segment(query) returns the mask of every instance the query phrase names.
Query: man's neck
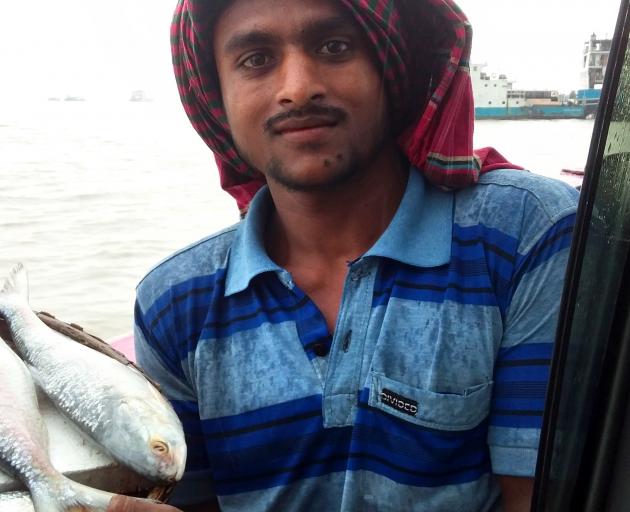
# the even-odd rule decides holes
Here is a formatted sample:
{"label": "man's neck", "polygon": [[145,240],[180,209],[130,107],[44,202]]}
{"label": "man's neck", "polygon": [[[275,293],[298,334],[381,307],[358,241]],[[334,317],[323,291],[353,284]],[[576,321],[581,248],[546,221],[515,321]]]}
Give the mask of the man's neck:
{"label": "man's neck", "polygon": [[375,243],[388,226],[400,203],[408,180],[408,170],[401,160],[395,148],[390,148],[380,154],[371,166],[348,182],[329,190],[314,192],[302,192],[290,191],[277,185],[269,184],[275,206],[275,210],[269,223],[266,238],[267,251],[274,261],[287,269],[308,262],[322,267],[333,266],[359,258]]}

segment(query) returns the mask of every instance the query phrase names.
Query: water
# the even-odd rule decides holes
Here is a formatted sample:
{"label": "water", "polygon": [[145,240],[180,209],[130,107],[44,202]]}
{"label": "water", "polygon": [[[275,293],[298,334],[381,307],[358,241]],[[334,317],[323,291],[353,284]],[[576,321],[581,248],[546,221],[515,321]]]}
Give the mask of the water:
{"label": "water", "polygon": [[[191,127],[179,103],[120,103],[62,102],[0,106],[0,272],[3,276],[15,262],[22,261],[29,270],[31,303],[34,309],[48,311],[64,321],[77,323],[95,335],[109,339],[132,329],[134,290],[139,279],[156,263],[177,249],[238,220],[238,212],[232,199],[220,189],[215,165],[210,152]],[[563,120],[559,121],[484,121],[476,124],[475,146],[493,145],[512,161],[547,176],[558,177],[561,168],[584,167],[593,125],[592,121]]]}
{"label": "water", "polygon": [[22,109],[0,109],[0,268],[3,274],[15,261],[23,261],[29,271],[31,302],[34,309],[49,311],[62,320],[78,323],[93,334],[106,338],[131,330],[135,284],[148,269],[171,252],[238,219],[238,211],[228,195],[221,191],[211,153],[190,126],[179,104],[123,103],[96,106],[88,102],[45,102]]}

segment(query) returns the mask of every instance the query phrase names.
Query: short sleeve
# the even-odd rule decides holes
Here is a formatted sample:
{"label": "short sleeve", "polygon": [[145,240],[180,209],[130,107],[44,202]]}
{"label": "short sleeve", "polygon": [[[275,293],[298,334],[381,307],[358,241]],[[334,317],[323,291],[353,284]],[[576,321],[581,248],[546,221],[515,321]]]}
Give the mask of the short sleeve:
{"label": "short sleeve", "polygon": [[573,207],[570,212],[554,221],[545,231],[530,242],[524,241],[515,257],[514,269],[504,321],[504,330],[495,365],[493,394],[492,398],[488,440],[494,474],[527,477],[533,477],[535,473],[539,441],[559,310],[575,218]]}
{"label": "short sleeve", "polygon": [[183,425],[187,447],[187,457],[186,470],[182,480],[177,485],[169,501],[173,506],[183,506],[206,502],[215,496],[211,473],[206,451],[196,394],[182,370],[182,365],[172,346],[174,342],[157,326],[151,317],[151,310],[145,315],[137,300],[134,317],[134,341],[138,365],[154,380],[158,383],[162,392],[169,400]]}

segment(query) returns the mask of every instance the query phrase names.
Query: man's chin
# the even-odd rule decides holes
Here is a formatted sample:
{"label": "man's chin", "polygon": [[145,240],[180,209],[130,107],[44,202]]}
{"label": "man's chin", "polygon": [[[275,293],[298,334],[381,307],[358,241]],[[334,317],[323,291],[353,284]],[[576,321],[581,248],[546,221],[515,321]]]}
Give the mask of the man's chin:
{"label": "man's chin", "polygon": [[360,167],[355,165],[335,166],[331,163],[325,164],[315,167],[299,169],[295,168],[290,170],[286,168],[283,164],[277,161],[272,161],[268,167],[266,173],[267,179],[291,191],[298,192],[309,192],[313,193],[333,190],[337,188],[345,185],[353,179],[358,173]]}

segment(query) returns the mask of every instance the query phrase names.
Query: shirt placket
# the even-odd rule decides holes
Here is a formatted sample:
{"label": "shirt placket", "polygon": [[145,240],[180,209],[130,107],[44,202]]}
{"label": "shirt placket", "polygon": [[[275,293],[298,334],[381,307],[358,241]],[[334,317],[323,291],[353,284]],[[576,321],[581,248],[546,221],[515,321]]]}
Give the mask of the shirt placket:
{"label": "shirt placket", "polygon": [[324,386],[323,409],[324,427],[329,428],[351,425],[355,414],[357,401],[365,341],[372,304],[373,289],[376,276],[378,263],[376,258],[358,259],[349,265],[330,352]]}

